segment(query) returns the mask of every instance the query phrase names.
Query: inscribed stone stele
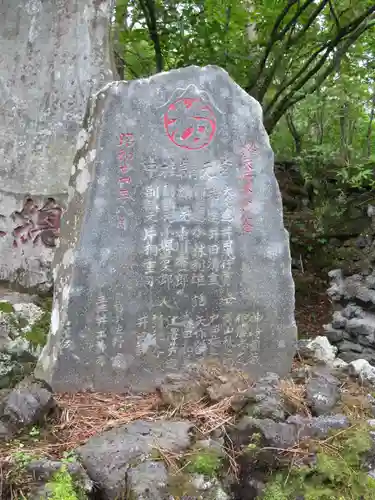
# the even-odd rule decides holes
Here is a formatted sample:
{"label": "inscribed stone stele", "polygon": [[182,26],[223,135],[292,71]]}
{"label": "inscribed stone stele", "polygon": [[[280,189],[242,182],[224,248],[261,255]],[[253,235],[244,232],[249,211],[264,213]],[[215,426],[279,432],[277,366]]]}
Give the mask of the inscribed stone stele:
{"label": "inscribed stone stele", "polygon": [[191,363],[214,360],[237,367],[257,377],[269,371],[285,374],[290,369],[296,338],[294,314],[294,287],[291,271],[288,235],[284,228],[280,193],[273,171],[273,154],[263,125],[260,105],[250,97],[220,68],[209,66],[204,68],[190,67],[131,82],[110,83],[93,99],[86,123],[86,142],[77,154],[70,185],[70,201],[62,229],[62,241],[56,257],[57,277],[50,335],[36,372],[58,391],[149,389],[167,372],[178,372]]}
{"label": "inscribed stone stele", "polygon": [[66,200],[71,167],[76,149],[77,136],[81,127],[88,100],[92,92],[98,91],[105,83],[114,79],[112,71],[108,38],[111,0],[1,0],[0,5],[0,187],[0,282],[10,282],[24,288],[44,290],[51,287],[52,281],[50,266],[60,229],[60,223]]}

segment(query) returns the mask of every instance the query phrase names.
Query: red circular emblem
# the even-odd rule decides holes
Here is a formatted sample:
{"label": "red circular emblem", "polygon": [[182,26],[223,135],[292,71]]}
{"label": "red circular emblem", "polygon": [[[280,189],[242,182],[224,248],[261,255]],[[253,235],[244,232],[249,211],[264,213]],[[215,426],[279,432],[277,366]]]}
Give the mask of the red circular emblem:
{"label": "red circular emblem", "polygon": [[216,118],[211,106],[205,103],[199,98],[180,98],[172,103],[164,115],[164,124],[166,132],[170,140],[178,146],[190,150],[199,150],[209,145],[213,140],[216,130]]}

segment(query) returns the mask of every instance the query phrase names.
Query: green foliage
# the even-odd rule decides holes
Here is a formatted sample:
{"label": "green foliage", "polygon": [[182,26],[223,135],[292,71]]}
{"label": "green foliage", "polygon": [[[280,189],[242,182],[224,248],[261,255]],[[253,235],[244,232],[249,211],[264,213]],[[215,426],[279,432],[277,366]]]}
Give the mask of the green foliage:
{"label": "green foliage", "polygon": [[[66,465],[76,460],[74,452],[65,452],[61,467],[51,478],[46,484],[46,490],[49,494],[48,498],[52,500],[83,500],[87,498],[80,484],[72,478]],[[40,457],[24,451],[24,443],[13,440],[9,445],[17,445],[17,451],[12,452],[9,472],[7,476],[7,482],[12,488],[14,492],[17,492],[20,498],[25,498],[24,493],[30,490],[31,485],[34,483],[34,478],[28,473],[26,468],[29,463],[34,460],[38,460]],[[40,431],[37,427],[32,427],[29,432],[30,436],[39,435]]]}
{"label": "green foliage", "polygon": [[[8,472],[6,476],[6,483],[10,486],[12,491],[18,494],[10,497],[12,498],[25,498],[24,493],[28,488],[30,478],[27,472],[26,468],[29,463],[36,458],[33,454],[28,453],[23,450],[23,443],[18,443],[17,441],[13,441],[13,445],[17,443],[18,450],[11,453],[11,459],[8,464]],[[10,445],[9,441],[7,445]]]}
{"label": "green foliage", "polygon": [[40,318],[29,328],[27,328],[28,324],[26,320],[14,311],[13,306],[7,303],[0,303],[0,310],[9,314],[8,319],[10,323],[18,333],[18,334],[27,340],[32,348],[36,348],[40,346],[44,346],[47,340],[51,319],[52,298],[46,298],[41,305],[44,311]]}
{"label": "green foliage", "polygon": [[289,471],[275,474],[267,486],[263,500],[288,500],[301,495],[306,500],[329,500],[333,499],[352,500],[370,500],[375,498],[375,482],[362,467],[363,455],[371,449],[372,443],[367,426],[362,425],[351,428],[343,433],[339,432],[329,438],[324,447],[324,442],[320,445],[315,465],[310,467],[293,468]]}
{"label": "green foliage", "polygon": [[[272,135],[272,144],[278,158],[297,157],[306,178],[324,181],[327,177],[327,165],[335,165],[335,172],[330,176],[342,186],[374,188],[375,69],[373,62],[375,54],[374,9],[372,0],[329,2],[322,0],[304,2],[276,0],[187,0],[183,2],[175,0],[117,0],[111,35],[120,78],[130,79],[148,76],[156,72],[160,61],[164,70],[194,65],[214,64],[225,68],[237,83],[262,104],[266,128]],[[319,185],[317,191],[324,190],[324,185]]]}
{"label": "green foliage", "polygon": [[12,454],[12,460],[17,468],[22,469],[24,469],[26,465],[28,465],[31,461],[35,459],[35,457],[29,453],[26,452],[22,450],[22,443],[20,443],[19,446],[20,449]]}
{"label": "green foliage", "polygon": [[24,335],[24,338],[30,343],[33,348],[40,346],[44,346],[47,340],[48,335],[50,326],[51,318],[51,312],[47,310],[43,314],[32,326]]}
{"label": "green foliage", "polygon": [[71,451],[64,451],[63,453],[63,457],[62,462],[64,463],[68,463],[77,462],[78,460],[77,456],[74,450],[69,450]]}
{"label": "green foliage", "polygon": [[187,471],[193,473],[203,474],[207,476],[212,477],[219,471],[222,465],[222,461],[221,458],[216,450],[205,449],[197,451],[189,458],[189,462],[186,468]]}
{"label": "green foliage", "polygon": [[3,301],[5,302],[0,302],[0,312],[7,313],[7,314],[15,312],[14,311],[13,305],[8,302]]}
{"label": "green foliage", "polygon": [[250,442],[247,446],[246,449],[247,454],[248,453],[252,453],[257,451],[261,443],[261,441],[262,437],[260,433],[254,433],[251,435]]}
{"label": "green foliage", "polygon": [[84,493],[74,483],[73,479],[64,465],[59,471],[54,474],[51,480],[47,484],[47,489],[52,492],[49,497],[52,500],[83,500],[85,497]]}

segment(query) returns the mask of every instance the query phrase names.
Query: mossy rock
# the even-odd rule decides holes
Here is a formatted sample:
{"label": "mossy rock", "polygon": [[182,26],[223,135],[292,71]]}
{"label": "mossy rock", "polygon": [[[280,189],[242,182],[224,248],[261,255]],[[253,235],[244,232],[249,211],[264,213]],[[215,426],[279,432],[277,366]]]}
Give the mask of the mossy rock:
{"label": "mossy rock", "polygon": [[227,500],[229,497],[222,488],[219,482],[216,478],[208,478],[203,475],[197,474],[190,474],[184,472],[170,476],[168,487],[168,494],[175,500],[180,500],[186,498],[192,498],[196,500]]}
{"label": "mossy rock", "polygon": [[81,487],[73,478],[69,472],[66,467],[62,467],[59,471],[55,473],[51,479],[43,488],[48,492],[48,496],[49,500],[84,500],[88,498],[86,494]]}

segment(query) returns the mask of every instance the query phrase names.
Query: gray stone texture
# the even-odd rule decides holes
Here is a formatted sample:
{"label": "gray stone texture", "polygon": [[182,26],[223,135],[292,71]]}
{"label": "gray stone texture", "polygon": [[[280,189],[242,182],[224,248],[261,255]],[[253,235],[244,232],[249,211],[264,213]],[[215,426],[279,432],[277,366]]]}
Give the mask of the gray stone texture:
{"label": "gray stone texture", "polygon": [[333,408],[334,408],[340,397],[339,389],[340,383],[338,379],[331,374],[327,368],[320,367],[312,371],[312,372],[306,387],[306,400],[312,410],[314,415],[318,416],[331,413]]}
{"label": "gray stone texture", "polygon": [[[193,426],[189,421],[158,421],[152,422],[136,421],[128,425],[118,427],[91,438],[82,446],[76,450],[83,465],[92,480],[97,484],[105,498],[112,499],[123,498],[127,489],[127,474],[131,469],[136,467],[146,459],[158,455],[158,448],[166,453],[171,452],[177,453],[189,447],[190,443],[190,432]],[[130,473],[128,480],[133,489],[141,486],[138,481],[144,471],[144,466]],[[157,471],[160,480],[163,471]]]}
{"label": "gray stone texture", "polygon": [[21,382],[12,390],[7,393],[0,402],[0,435],[3,437],[10,437],[24,427],[34,424],[40,423],[42,420],[56,405],[55,401],[50,390],[46,387],[44,383],[37,381],[30,377],[25,379]]}
{"label": "gray stone texture", "polygon": [[374,287],[375,281],[375,217],[374,207],[368,205],[367,214],[371,221],[370,226],[363,235],[363,243],[361,247],[361,254],[360,263],[354,275],[339,269],[335,269],[329,273],[331,281],[328,293],[334,304],[335,311],[331,323],[325,327],[329,339],[338,346],[338,357],[350,363],[358,361],[359,365],[367,366],[368,362],[375,367],[375,291]]}
{"label": "gray stone texture", "polygon": [[248,398],[248,402],[244,410],[247,415],[257,418],[270,418],[275,421],[281,421],[285,419],[284,403],[279,386],[280,382],[279,377],[271,373],[263,377],[250,389],[246,391],[243,395]]}
{"label": "gray stone texture", "polygon": [[345,276],[340,270],[330,272],[331,284],[328,293],[337,309],[333,314],[332,322],[324,327],[327,338],[338,348],[338,357],[348,362],[360,359],[368,360],[375,367],[375,298],[374,291],[371,287],[375,276],[375,270],[371,268],[363,273],[349,276]]}
{"label": "gray stone texture", "polygon": [[[241,418],[229,431],[230,442],[234,449],[243,449],[252,443],[257,445],[258,450],[263,454],[265,451],[265,458],[268,465],[277,459],[278,451],[285,449],[292,448],[303,440],[308,439],[323,439],[329,436],[332,431],[344,429],[350,427],[350,421],[346,416],[339,414],[331,416],[305,417],[298,415],[291,416],[284,422],[276,422],[271,419],[258,419],[246,416]],[[260,454],[256,458],[262,460]]]}
{"label": "gray stone texture", "polygon": [[0,7],[0,174],[1,181],[0,196],[0,281],[14,282],[25,288],[50,289],[52,278],[50,266],[60,227],[60,222],[66,199],[69,177],[76,147],[77,138],[91,93],[96,91],[106,82],[114,79],[110,57],[109,36],[110,0],[2,0]]}
{"label": "gray stone texture", "polygon": [[127,497],[137,500],[163,500],[167,497],[168,473],[166,467],[162,461],[157,462],[150,460],[146,460],[128,470],[127,477]]}
{"label": "gray stone texture", "polygon": [[55,390],[72,391],[87,388],[99,390],[150,389],[163,373],[182,371],[188,363],[213,360],[240,368],[256,377],[272,370],[283,376],[289,371],[295,350],[294,287],[292,278],[288,235],[284,228],[280,192],[273,172],[273,154],[263,125],[260,105],[231,80],[221,68],[211,66],[203,68],[192,67],[160,74],[145,80],[109,83],[94,99],[86,123],[85,143],[77,154],[70,185],[70,201],[62,229],[62,240],[57,256],[58,265],[51,334],[36,372],[50,382]]}

